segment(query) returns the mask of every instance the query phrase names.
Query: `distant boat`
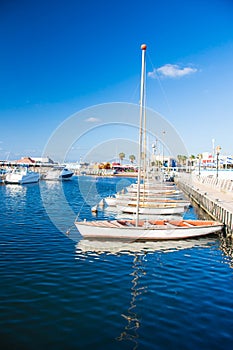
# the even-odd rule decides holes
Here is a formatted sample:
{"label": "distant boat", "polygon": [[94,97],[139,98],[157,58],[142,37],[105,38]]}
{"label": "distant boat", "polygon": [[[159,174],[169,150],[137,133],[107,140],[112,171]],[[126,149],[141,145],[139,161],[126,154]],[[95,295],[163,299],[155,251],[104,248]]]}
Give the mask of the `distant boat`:
{"label": "distant boat", "polygon": [[6,174],[5,183],[12,184],[25,184],[34,183],[38,182],[40,178],[40,174],[37,172],[32,171],[28,169],[29,168],[24,166],[22,167],[18,167],[14,169],[10,172]]}
{"label": "distant boat", "polygon": [[8,171],[5,169],[0,169],[0,183],[4,183],[5,181],[6,175]]}
{"label": "distant boat", "polygon": [[74,172],[70,170],[63,166],[54,166],[53,168],[49,170],[46,174],[43,175],[42,179],[45,180],[69,180],[73,176]]}
{"label": "distant boat", "polygon": [[60,173],[59,178],[63,180],[69,179],[73,176],[74,172],[66,168],[65,168],[63,169],[62,169]]}

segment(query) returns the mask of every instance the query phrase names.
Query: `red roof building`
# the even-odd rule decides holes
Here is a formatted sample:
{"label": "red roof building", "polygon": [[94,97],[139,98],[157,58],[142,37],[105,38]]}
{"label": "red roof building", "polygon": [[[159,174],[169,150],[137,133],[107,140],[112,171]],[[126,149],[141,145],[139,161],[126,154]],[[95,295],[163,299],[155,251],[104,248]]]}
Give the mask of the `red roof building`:
{"label": "red roof building", "polygon": [[35,164],[35,161],[29,157],[22,157],[21,159],[16,161],[17,164],[26,164],[30,165],[31,164]]}

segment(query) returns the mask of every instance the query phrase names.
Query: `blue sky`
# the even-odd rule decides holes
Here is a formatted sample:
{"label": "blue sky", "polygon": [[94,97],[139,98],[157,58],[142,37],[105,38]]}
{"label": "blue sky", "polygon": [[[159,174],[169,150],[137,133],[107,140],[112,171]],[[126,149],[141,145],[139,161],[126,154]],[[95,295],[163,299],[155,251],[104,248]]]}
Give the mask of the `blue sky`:
{"label": "blue sky", "polygon": [[[16,159],[22,156],[40,156],[48,140],[56,128],[69,117],[75,113],[92,106],[104,103],[119,102],[138,103],[141,62],[141,43],[147,43],[147,105],[163,116],[178,132],[190,154],[196,155],[201,152],[207,151],[211,152],[213,143],[221,146],[223,154],[233,154],[232,132],[233,128],[232,114],[233,110],[233,6],[232,0],[169,0],[165,1],[151,0],[140,1],[136,0],[75,0],[30,0],[1,0],[0,5],[0,142],[0,159]],[[72,159],[78,159],[95,146],[95,142],[104,142],[104,135],[101,140],[97,131],[96,137],[92,132],[89,139],[86,134],[73,150]],[[117,130],[108,130],[108,139],[116,137]],[[121,131],[121,137],[126,137],[127,132]],[[119,146],[118,151],[129,152]],[[134,138],[135,134],[130,131],[130,137]]]}

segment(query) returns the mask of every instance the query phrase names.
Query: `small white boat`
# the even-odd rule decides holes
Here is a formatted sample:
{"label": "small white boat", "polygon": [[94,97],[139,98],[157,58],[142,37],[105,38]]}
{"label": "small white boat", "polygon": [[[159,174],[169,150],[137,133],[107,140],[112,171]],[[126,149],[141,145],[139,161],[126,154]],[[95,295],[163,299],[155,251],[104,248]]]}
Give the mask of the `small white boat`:
{"label": "small white boat", "polygon": [[66,168],[62,169],[60,173],[59,178],[60,179],[64,180],[69,179],[73,176],[74,172]]}
{"label": "small white boat", "polygon": [[[180,214],[184,213],[185,208],[183,205],[179,206],[174,204],[167,204],[159,205],[155,206],[155,205],[148,206],[140,204],[139,207],[138,212],[139,214],[150,215],[165,215],[176,214]],[[136,205],[129,205],[123,206],[119,205],[118,204],[117,209],[123,213],[134,214],[136,214],[137,208],[136,210]]]}
{"label": "small white boat", "polygon": [[10,172],[6,174],[5,183],[12,184],[25,184],[34,183],[38,182],[40,178],[40,174],[37,172],[32,171],[27,168],[29,167],[17,167]]}
{"label": "small white boat", "polygon": [[140,220],[137,226],[135,220],[122,220],[100,221],[76,221],[75,224],[80,233],[84,238],[105,239],[115,239],[120,240],[124,239],[132,241],[159,240],[168,240],[183,239],[197,237],[219,232],[223,229],[223,224],[215,221],[199,220],[182,220]]}
{"label": "small white boat", "polygon": [[69,180],[73,176],[74,172],[70,170],[63,166],[54,166],[53,168],[48,171],[44,176],[43,174],[43,180]]}
{"label": "small white boat", "polygon": [[[160,197],[153,197],[153,196],[150,198],[146,197],[143,201],[143,199],[140,200],[139,205],[152,204],[158,205],[159,204],[175,204],[181,206],[189,206],[190,202],[184,199],[172,199]],[[131,205],[137,205],[136,197],[127,196],[115,198],[114,196],[104,197],[105,204],[112,207],[122,206]]]}
{"label": "small white boat", "polygon": [[[155,189],[167,190],[167,189],[171,190],[175,188],[176,188],[174,184],[165,184],[162,182],[152,181],[150,182],[145,182],[141,184],[140,185],[141,188],[152,190]],[[130,192],[130,189],[136,189],[137,192],[137,183],[134,183],[127,187],[127,188]]]}
{"label": "small white boat", "polygon": [[[145,190],[142,186],[140,189],[140,193],[142,194],[149,195],[167,195],[167,196],[171,195],[175,195],[179,194],[179,196],[182,192],[180,190],[164,188],[145,188]],[[134,193],[137,194],[137,189],[134,187],[130,187],[132,188],[127,188],[128,193],[130,194]]]}
{"label": "small white boat", "polygon": [[111,206],[116,206],[117,202],[117,200],[116,196],[107,196],[109,197],[105,197],[104,200],[106,205]]}
{"label": "small white boat", "polygon": [[[154,192],[146,191],[148,192],[140,191],[140,197],[141,197],[148,200],[155,199],[181,199],[183,198],[183,194],[181,191],[177,190],[171,190],[173,191],[161,192]],[[131,193],[122,194],[118,194],[120,193],[115,194],[116,198],[119,199],[130,197],[133,199],[137,199],[137,192],[129,192]]]}

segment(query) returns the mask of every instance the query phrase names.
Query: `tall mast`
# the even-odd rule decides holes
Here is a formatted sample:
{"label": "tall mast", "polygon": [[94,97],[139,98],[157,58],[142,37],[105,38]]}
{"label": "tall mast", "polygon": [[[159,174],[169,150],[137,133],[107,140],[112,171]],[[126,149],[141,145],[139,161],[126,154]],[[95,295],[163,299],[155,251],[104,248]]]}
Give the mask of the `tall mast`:
{"label": "tall mast", "polygon": [[139,140],[138,161],[138,168],[137,189],[137,196],[136,215],[136,226],[138,226],[139,222],[139,213],[140,193],[141,172],[142,147],[142,143],[143,127],[144,107],[145,91],[145,57],[147,46],[144,44],[141,45],[142,55],[142,60],[141,75],[141,79],[140,100],[140,111],[139,132]]}

